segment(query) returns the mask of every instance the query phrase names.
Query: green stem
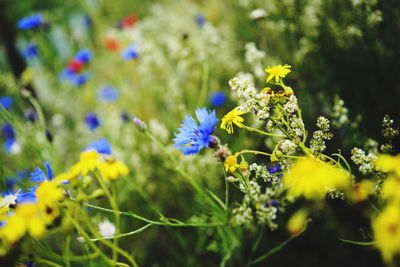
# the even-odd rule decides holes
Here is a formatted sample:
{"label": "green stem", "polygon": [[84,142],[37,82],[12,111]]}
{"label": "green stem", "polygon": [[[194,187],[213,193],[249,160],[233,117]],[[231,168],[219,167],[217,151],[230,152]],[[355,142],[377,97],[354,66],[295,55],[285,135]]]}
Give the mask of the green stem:
{"label": "green stem", "polygon": [[63,266],[53,262],[52,261],[40,258],[36,258],[35,261],[38,263],[43,263],[50,266],[59,267],[63,267]]}
{"label": "green stem", "polygon": [[[249,150],[243,150],[238,153],[245,154],[250,154],[248,153],[257,155],[259,154],[267,156],[271,156],[273,154],[262,152],[263,151]],[[299,159],[305,157],[295,156],[283,155],[283,157]]]}
{"label": "green stem", "polygon": [[366,246],[375,245],[376,243],[375,241],[367,242],[354,241],[350,240],[343,239],[339,238],[340,241],[347,243],[358,245]]}
{"label": "green stem", "polygon": [[201,88],[198,101],[198,106],[200,107],[204,105],[208,90],[209,78],[209,72],[210,72],[208,63],[204,61],[203,66],[202,79],[201,84]]}
{"label": "green stem", "polygon": [[120,216],[117,203],[116,196],[116,185],[114,182],[112,185],[112,197],[111,202],[112,200],[112,206],[114,211],[115,221],[115,228],[116,226],[115,234],[113,242],[113,260],[116,261],[117,261],[117,252],[116,248],[118,247],[118,236],[120,232]]}
{"label": "green stem", "polygon": [[91,241],[96,241],[108,239],[112,239],[117,237],[118,238],[129,236],[143,232],[143,231],[152,226],[152,224],[146,224],[146,225],[136,230],[129,232],[120,234],[115,236],[109,237],[96,238],[92,238]]}
{"label": "green stem", "polygon": [[242,129],[243,128],[251,132],[256,132],[260,134],[268,136],[277,137],[285,138],[285,136],[283,135],[268,133],[264,131],[254,128],[244,125],[242,125]]}
{"label": "green stem", "polygon": [[64,262],[65,260],[66,267],[70,267],[71,266],[70,263],[70,247],[71,235],[68,234],[66,238],[65,247]]}

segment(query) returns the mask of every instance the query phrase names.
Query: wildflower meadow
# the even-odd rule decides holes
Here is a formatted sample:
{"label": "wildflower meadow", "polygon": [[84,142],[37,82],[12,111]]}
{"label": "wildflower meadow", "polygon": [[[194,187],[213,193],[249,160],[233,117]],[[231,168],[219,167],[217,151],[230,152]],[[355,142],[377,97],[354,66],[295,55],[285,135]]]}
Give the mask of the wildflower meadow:
{"label": "wildflower meadow", "polygon": [[400,80],[400,42],[397,37],[400,30],[400,2],[388,0],[255,0],[214,1],[206,0],[114,0],[0,0],[0,266],[161,266],[400,266]]}

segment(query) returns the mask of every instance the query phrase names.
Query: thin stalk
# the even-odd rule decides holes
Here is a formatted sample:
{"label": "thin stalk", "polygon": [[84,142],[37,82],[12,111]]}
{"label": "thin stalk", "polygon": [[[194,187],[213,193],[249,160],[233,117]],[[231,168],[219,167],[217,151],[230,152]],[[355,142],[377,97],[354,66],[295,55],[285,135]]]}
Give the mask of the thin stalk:
{"label": "thin stalk", "polygon": [[125,237],[140,233],[147,229],[148,228],[152,226],[152,224],[146,224],[146,225],[136,230],[130,232],[124,233],[117,235],[109,237],[96,238],[92,238],[91,241],[95,242],[96,241],[108,239],[112,239],[117,237],[118,238]]}
{"label": "thin stalk", "polygon": [[68,234],[66,237],[65,246],[65,250],[64,259],[66,266],[66,267],[70,267],[71,266],[70,263],[70,249],[71,235]]}
{"label": "thin stalk", "polygon": [[[259,154],[262,155],[269,156],[273,155],[270,153],[266,153],[261,151],[251,150],[243,150],[238,153],[244,154],[248,153],[257,155]],[[305,157],[295,156],[283,155],[283,157],[289,158],[293,158],[298,159],[303,158]]]}
{"label": "thin stalk", "polygon": [[243,128],[251,132],[256,132],[260,134],[268,136],[277,137],[285,138],[285,136],[283,135],[268,133],[264,131],[254,128],[244,125],[242,125],[242,129]]}

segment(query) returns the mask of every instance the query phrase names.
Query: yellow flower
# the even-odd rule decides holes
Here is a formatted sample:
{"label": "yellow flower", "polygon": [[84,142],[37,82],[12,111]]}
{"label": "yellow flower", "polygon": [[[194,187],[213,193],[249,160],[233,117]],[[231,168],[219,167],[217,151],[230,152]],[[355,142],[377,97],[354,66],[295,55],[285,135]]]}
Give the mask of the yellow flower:
{"label": "yellow flower", "polygon": [[62,173],[56,176],[53,180],[59,183],[62,183],[66,181],[70,181],[78,177],[79,173],[77,168],[76,167],[72,169],[65,173]]}
{"label": "yellow flower", "polygon": [[385,172],[393,171],[397,174],[396,175],[400,176],[400,154],[398,154],[395,156],[386,155],[382,154],[383,155],[379,155],[377,161],[376,159],[376,164],[381,170]]}
{"label": "yellow flower", "polygon": [[387,178],[384,182],[382,188],[382,197],[388,200],[393,201],[398,201],[396,202],[400,203],[400,176],[398,176],[392,175],[388,177]]}
{"label": "yellow flower", "polygon": [[307,157],[308,158],[296,160],[295,164],[284,176],[282,180],[283,185],[287,190],[289,196],[294,197],[303,196],[308,199],[322,199],[325,197],[326,193],[333,189],[345,188],[350,185],[347,173],[343,170],[319,161],[313,158]]}
{"label": "yellow flower", "polygon": [[233,174],[240,165],[237,162],[237,158],[239,154],[240,153],[235,153],[235,155],[232,155],[228,157],[224,163],[225,167],[225,171]]}
{"label": "yellow flower", "polygon": [[280,78],[284,78],[291,70],[290,71],[291,66],[286,64],[284,66],[280,65],[275,66],[271,68],[271,67],[268,66],[268,68],[264,70],[269,74],[266,80],[267,83],[274,78],[275,78],[275,82],[279,83]]}
{"label": "yellow flower", "polygon": [[373,187],[374,187],[373,183],[369,180],[362,180],[362,181],[354,185],[351,190],[349,195],[352,200],[357,203],[367,200],[368,196],[373,193]]}
{"label": "yellow flower", "polygon": [[55,218],[59,216],[58,202],[65,196],[61,188],[58,187],[56,183],[52,181],[50,182],[46,181],[39,184],[38,189],[37,187],[36,195],[38,199],[38,205],[44,221],[47,223],[51,223]]}
{"label": "yellow flower", "polygon": [[104,179],[107,180],[111,179],[114,180],[118,178],[119,176],[126,175],[130,172],[128,168],[124,163],[116,161],[113,159],[106,159],[108,160],[101,161],[98,166],[98,168]]}
{"label": "yellow flower", "polygon": [[224,116],[222,119],[221,128],[222,129],[226,130],[229,134],[232,134],[233,132],[233,127],[232,123],[236,124],[238,127],[242,128],[243,126],[242,122],[245,120],[239,116],[245,113],[244,112],[239,110],[240,109],[235,108]]}
{"label": "yellow flower", "polygon": [[43,236],[46,230],[46,226],[45,221],[41,220],[40,215],[39,208],[37,204],[29,203],[25,203],[18,206],[15,210],[14,215],[9,216],[4,226],[0,230],[0,236],[6,240],[7,242],[11,244],[16,242],[25,235],[27,231],[31,236],[35,238],[39,238]]}
{"label": "yellow flower", "polygon": [[289,220],[287,224],[287,228],[288,232],[292,235],[295,235],[299,233],[306,227],[307,223],[307,219],[308,213],[307,211],[302,209],[302,210],[297,211]]}
{"label": "yellow flower", "polygon": [[394,255],[400,252],[400,209],[398,205],[391,205],[386,207],[373,222],[372,225],[377,248],[378,247],[382,254],[383,259],[387,262],[391,261]]}
{"label": "yellow flower", "polygon": [[95,150],[88,150],[90,151],[82,152],[80,155],[80,159],[78,163],[74,164],[71,168],[71,172],[74,173],[79,173],[83,176],[87,174],[89,171],[93,171],[98,167],[100,156]]}

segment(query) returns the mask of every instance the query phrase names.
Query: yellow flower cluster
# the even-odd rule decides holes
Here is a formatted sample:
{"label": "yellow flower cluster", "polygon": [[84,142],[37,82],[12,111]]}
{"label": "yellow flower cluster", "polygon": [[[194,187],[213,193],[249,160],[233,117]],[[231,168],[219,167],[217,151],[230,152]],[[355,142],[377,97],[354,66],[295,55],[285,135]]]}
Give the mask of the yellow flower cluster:
{"label": "yellow flower cluster", "polygon": [[[87,175],[89,171],[93,171],[97,169],[106,181],[110,180],[114,180],[123,175],[128,175],[129,171],[128,167],[123,163],[115,160],[113,157],[105,155],[101,155],[94,150],[89,150],[81,153],[79,162],[78,162],[72,166],[70,171],[66,174],[64,174],[67,179],[75,176],[82,175],[82,176]],[[61,177],[58,179],[62,179]]]}
{"label": "yellow flower cluster", "polygon": [[394,256],[400,254],[400,154],[395,156],[383,155],[379,156],[376,162],[377,167],[386,172],[390,173],[384,182],[382,188],[382,198],[387,201],[387,205],[383,211],[373,220],[372,225],[376,245],[381,252],[383,259],[387,262],[391,262]]}
{"label": "yellow flower cluster", "polygon": [[346,189],[350,184],[348,174],[343,170],[310,157],[297,160],[293,168],[284,175],[282,181],[283,185],[287,190],[290,197],[298,197],[302,196],[308,199],[323,199],[328,192],[333,189]]}
{"label": "yellow flower cluster", "polygon": [[4,226],[0,228],[0,239],[5,240],[8,245],[12,245],[20,239],[27,233],[34,238],[40,238],[46,233],[46,226],[51,224],[54,220],[60,214],[58,206],[60,201],[63,199],[64,195],[63,191],[59,187],[57,182],[53,180],[54,181],[46,181],[39,184],[36,190],[37,203],[23,203],[16,206],[12,214],[5,216],[5,212],[8,212],[9,207],[2,207],[0,212],[5,222]]}
{"label": "yellow flower cluster", "polygon": [[226,160],[224,163],[225,167],[225,171],[233,174],[240,165],[237,162],[237,158],[239,154],[240,153],[235,153],[235,155],[230,155]]}

